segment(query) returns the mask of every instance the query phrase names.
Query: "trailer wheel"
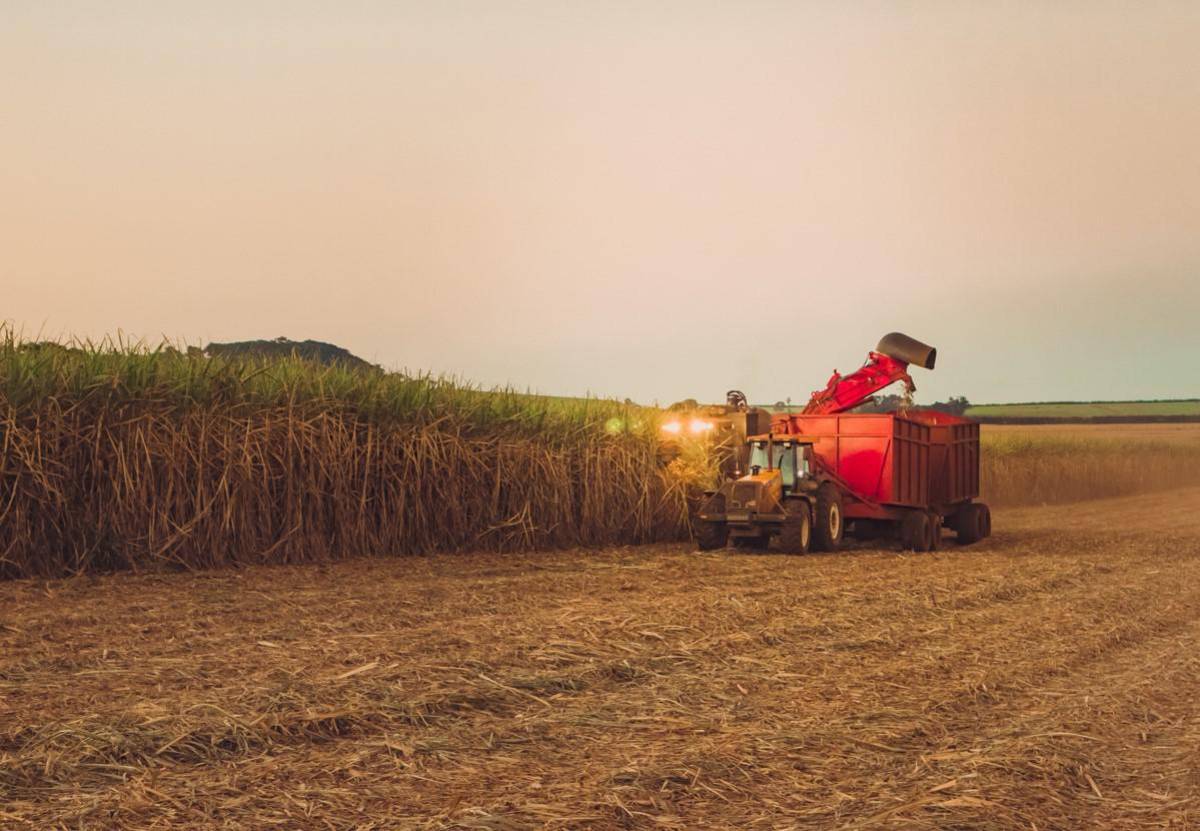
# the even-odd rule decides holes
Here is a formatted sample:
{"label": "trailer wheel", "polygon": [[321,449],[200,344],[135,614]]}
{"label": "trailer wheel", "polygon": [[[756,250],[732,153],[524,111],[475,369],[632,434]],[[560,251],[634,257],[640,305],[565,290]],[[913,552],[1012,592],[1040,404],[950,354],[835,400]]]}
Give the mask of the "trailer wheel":
{"label": "trailer wheel", "polygon": [[706,551],[724,548],[728,540],[728,528],[723,522],[707,521],[702,520],[697,525],[695,537],[699,550]]}
{"label": "trailer wheel", "polygon": [[959,545],[967,545],[972,544],[983,538],[984,522],[984,506],[975,503],[971,503],[962,507],[957,514],[955,519],[956,539]]}
{"label": "trailer wheel", "polygon": [[825,482],[818,489],[816,499],[816,513],[814,532],[813,549],[820,551],[837,551],[841,546],[844,534],[844,519],[841,494],[838,488],[830,482]]}
{"label": "trailer wheel", "polygon": [[922,511],[914,510],[907,513],[902,521],[901,528],[901,540],[904,548],[917,552],[928,551],[931,544],[931,524],[929,515]]}
{"label": "trailer wheel", "polygon": [[991,518],[990,509],[985,503],[979,503],[979,508],[981,515],[981,537],[986,538],[991,536]]}
{"label": "trailer wheel", "polygon": [[812,532],[812,525],[809,508],[806,503],[795,501],[787,504],[787,515],[781,527],[778,537],[779,546],[781,551],[788,554],[804,554],[808,552],[811,544]]}

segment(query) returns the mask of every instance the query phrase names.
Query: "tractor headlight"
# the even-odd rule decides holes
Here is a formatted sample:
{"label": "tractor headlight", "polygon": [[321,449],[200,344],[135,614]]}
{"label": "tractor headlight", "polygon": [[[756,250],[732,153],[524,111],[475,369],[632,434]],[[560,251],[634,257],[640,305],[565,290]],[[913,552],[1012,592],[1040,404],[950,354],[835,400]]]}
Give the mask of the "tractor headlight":
{"label": "tractor headlight", "polygon": [[681,432],[683,426],[680,421],[670,421],[662,424],[662,430],[668,434],[677,435]]}
{"label": "tractor headlight", "polygon": [[704,433],[712,429],[714,425],[710,422],[702,419],[697,418],[691,420],[689,424],[689,429],[692,434],[699,435]]}

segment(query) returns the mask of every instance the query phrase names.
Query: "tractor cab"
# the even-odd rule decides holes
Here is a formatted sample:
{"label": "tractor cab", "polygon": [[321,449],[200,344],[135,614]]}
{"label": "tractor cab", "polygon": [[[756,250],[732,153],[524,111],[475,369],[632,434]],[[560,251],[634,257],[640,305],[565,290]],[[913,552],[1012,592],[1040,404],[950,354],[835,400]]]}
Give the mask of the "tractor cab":
{"label": "tractor cab", "polygon": [[761,475],[763,471],[776,471],[780,478],[782,491],[788,493],[795,491],[799,482],[811,473],[811,441],[794,436],[780,436],[768,434],[750,437],[747,442],[748,448],[748,471],[751,476]]}
{"label": "tractor cab", "polygon": [[747,469],[715,494],[718,505],[723,500],[728,515],[735,521],[753,522],[758,517],[769,520],[781,520],[784,514],[784,499],[804,491],[811,464],[811,440],[796,436],[769,433],[747,437]]}
{"label": "tractor cab", "polygon": [[827,548],[835,549],[841,540],[840,496],[831,483],[816,475],[811,438],[793,434],[766,433],[747,437],[747,468],[735,478],[724,482],[718,491],[709,493],[697,516],[699,545],[704,550],[723,547],[729,539],[742,548],[765,548],[772,538],[779,536],[783,549],[799,553],[808,550],[814,517],[822,517],[817,508],[830,504],[835,515],[832,530],[818,524]]}

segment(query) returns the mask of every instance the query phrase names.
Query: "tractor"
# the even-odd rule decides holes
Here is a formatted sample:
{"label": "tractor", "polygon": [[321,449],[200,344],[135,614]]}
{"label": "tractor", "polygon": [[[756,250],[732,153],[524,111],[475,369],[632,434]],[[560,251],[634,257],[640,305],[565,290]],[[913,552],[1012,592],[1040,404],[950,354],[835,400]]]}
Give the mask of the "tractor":
{"label": "tractor", "polygon": [[725,481],[717,491],[708,494],[697,515],[696,539],[701,550],[724,548],[731,540],[735,548],[766,549],[772,537],[786,553],[802,554],[811,550],[835,551],[840,547],[844,530],[841,490],[815,464],[812,441],[800,436],[768,434],[747,437],[748,472],[736,478]]}

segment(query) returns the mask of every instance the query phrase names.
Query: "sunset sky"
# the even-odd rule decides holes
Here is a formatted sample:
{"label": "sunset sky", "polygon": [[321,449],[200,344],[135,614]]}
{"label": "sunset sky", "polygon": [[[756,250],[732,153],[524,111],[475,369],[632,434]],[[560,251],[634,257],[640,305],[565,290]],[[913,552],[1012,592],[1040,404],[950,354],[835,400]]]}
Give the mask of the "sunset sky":
{"label": "sunset sky", "polygon": [[4,0],[0,6],[0,315],[32,337],[123,333],[195,343],[281,336],[331,341],[377,363],[559,394],[600,394],[666,403],[686,396],[715,401],[737,386],[757,401],[806,398],[835,368],[852,371],[884,332],[900,330],[940,347],[937,371],[914,370],[922,401],[961,393],[976,401],[1200,397],[1200,2],[949,2],[246,2]]}

